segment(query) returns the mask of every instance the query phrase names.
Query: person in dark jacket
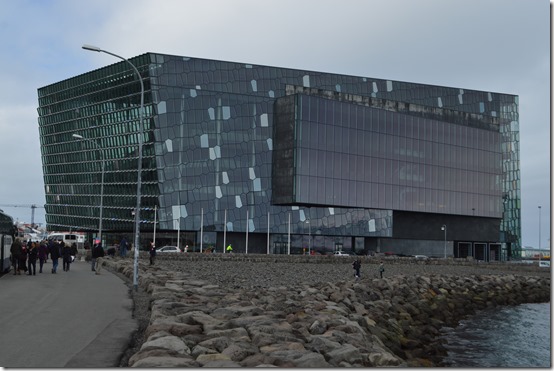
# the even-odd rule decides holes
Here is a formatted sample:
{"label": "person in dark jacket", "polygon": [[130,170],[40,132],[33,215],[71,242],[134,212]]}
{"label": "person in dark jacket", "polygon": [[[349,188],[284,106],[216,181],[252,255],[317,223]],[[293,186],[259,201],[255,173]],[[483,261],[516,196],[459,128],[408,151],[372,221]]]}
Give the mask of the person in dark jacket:
{"label": "person in dark jacket", "polygon": [[70,246],[65,244],[62,248],[62,258],[63,270],[67,272],[68,270],[69,272],[70,267],[72,251]]}
{"label": "person in dark jacket", "polygon": [[73,243],[71,246],[71,257],[72,255],[71,262],[73,262],[75,260],[78,253],[77,243]]}
{"label": "person in dark jacket", "polygon": [[21,242],[19,238],[15,238],[10,248],[10,249],[12,264],[14,271],[14,275],[19,274],[20,274],[19,260],[22,252],[22,246]]}
{"label": "person in dark jacket", "polygon": [[50,256],[52,260],[52,273],[55,274],[57,270],[58,264],[58,260],[60,256],[60,243],[58,242],[51,241],[50,245],[49,246],[49,250]]}
{"label": "person in dark jacket", "polygon": [[38,247],[39,268],[39,273],[42,273],[43,266],[46,261],[47,261],[48,253],[48,249],[47,245],[45,241],[41,241]]}
{"label": "person in dark jacket", "polygon": [[352,266],[355,271],[355,276],[357,280],[360,277],[361,261],[358,257],[352,264]]}
{"label": "person in dark jacket", "polygon": [[92,253],[92,257],[95,261],[95,267],[94,267],[96,276],[97,275],[101,274],[100,273],[103,257],[105,256],[104,250],[102,246],[101,242],[98,242],[93,249]]}
{"label": "person in dark jacket", "polygon": [[129,246],[127,239],[124,236],[120,242],[119,248],[119,252],[121,257],[126,257]]}
{"label": "person in dark jacket", "polygon": [[155,246],[153,242],[151,242],[149,250],[150,260],[150,265],[154,265],[156,254],[156,250]]}
{"label": "person in dark jacket", "polygon": [[26,273],[28,269],[27,268],[27,260],[28,250],[26,246],[26,244],[22,244],[22,248],[20,257],[19,258],[19,268],[20,272],[22,270]]}
{"label": "person in dark jacket", "polygon": [[30,247],[28,251],[28,268],[29,270],[28,275],[36,275],[36,263],[38,255],[38,250],[37,243],[33,242],[31,242]]}

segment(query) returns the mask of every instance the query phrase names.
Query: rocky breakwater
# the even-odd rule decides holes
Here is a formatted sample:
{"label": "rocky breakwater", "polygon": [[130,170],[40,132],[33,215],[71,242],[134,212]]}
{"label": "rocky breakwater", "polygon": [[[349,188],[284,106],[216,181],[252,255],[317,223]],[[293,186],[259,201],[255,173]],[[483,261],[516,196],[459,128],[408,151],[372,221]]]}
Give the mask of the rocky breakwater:
{"label": "rocky breakwater", "polygon": [[[221,285],[193,276],[190,272],[164,269],[162,265],[151,267],[141,264],[139,285],[150,294],[151,319],[144,333],[144,342],[138,351],[131,356],[128,365],[133,367],[332,367],[439,366],[446,350],[436,341],[442,326],[455,326],[460,319],[481,309],[531,302],[548,302],[550,298],[550,277],[523,276],[514,274],[457,276],[451,275],[396,275],[382,279],[368,278],[356,281],[349,276],[338,282],[301,282],[292,286]],[[107,268],[132,278],[133,271],[130,260],[105,260]]]}

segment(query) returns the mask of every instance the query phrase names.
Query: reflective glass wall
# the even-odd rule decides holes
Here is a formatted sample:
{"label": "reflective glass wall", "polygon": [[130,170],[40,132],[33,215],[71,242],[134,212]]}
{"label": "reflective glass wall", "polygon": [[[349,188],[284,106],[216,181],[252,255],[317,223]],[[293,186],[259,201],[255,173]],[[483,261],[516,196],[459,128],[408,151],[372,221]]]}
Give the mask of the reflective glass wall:
{"label": "reflective glass wall", "polygon": [[[141,93],[140,84],[135,74],[126,63],[119,63],[39,89],[39,128],[46,199],[46,220],[48,231],[97,231],[99,227],[100,205],[103,198],[103,231],[132,231],[134,224],[134,210],[136,205],[139,132],[140,128],[140,103]],[[148,55],[131,59],[138,68],[145,84],[145,116],[143,128],[142,197],[142,213],[143,223],[151,227],[159,193],[154,148],[149,72],[150,60]],[[76,139],[73,134],[79,135],[86,139]]]}
{"label": "reflective glass wall", "polygon": [[[409,106],[414,105],[440,111],[448,111],[501,120],[499,135],[459,129],[449,123],[449,140],[487,136],[495,146],[499,139],[502,156],[501,190],[503,230],[516,246],[520,241],[518,130],[517,96],[511,95],[370,78],[149,53],[130,60],[140,67],[147,90],[143,174],[143,230],[153,230],[154,207],[158,207],[159,229],[199,231],[201,225],[213,231],[256,232],[264,233],[268,228],[272,234],[288,234],[290,220],[291,232],[308,235],[315,230],[321,234],[375,237],[391,237],[393,233],[392,210],[353,206],[349,203],[316,204],[311,203],[291,205],[273,205],[273,155],[278,145],[274,131],[277,118],[275,107],[277,99],[287,96],[287,86],[317,89],[337,94],[352,95]],[[126,63],[121,62],[39,89],[39,119],[47,202],[47,223],[51,229],[85,228],[94,229],[97,222],[100,187],[98,152],[71,137],[74,132],[96,141],[106,153],[105,212],[107,227],[115,231],[132,229],[132,215],[136,185],[137,103],[139,99],[139,85]],[[438,159],[444,164],[426,163],[437,159],[427,156],[428,141],[430,153],[448,148],[420,135],[426,113],[407,126],[396,125],[402,116],[389,115],[387,110],[375,136],[385,152],[376,157],[351,153],[356,159],[345,175],[358,176],[360,166],[367,159],[392,156],[367,175],[389,180],[399,189],[391,192],[390,201],[400,203],[401,188],[416,190],[418,182],[445,183],[443,192],[467,193],[472,202],[458,202],[456,197],[452,212],[468,213],[470,204],[477,204],[475,212],[497,214],[498,189],[493,187],[493,204],[478,197],[492,190],[488,174],[497,172],[481,169],[469,185],[458,186],[456,175],[452,174],[443,179],[435,178],[433,169],[448,168],[447,162],[458,166],[464,155],[476,163],[498,154],[497,149],[450,144],[459,148]],[[423,199],[434,211],[447,196],[428,195],[426,191],[403,201],[416,206]],[[310,184],[312,144],[303,148],[301,168],[307,172],[308,182],[296,183],[300,188]],[[314,123],[311,118],[301,120],[302,134],[311,138]],[[413,136],[414,125],[420,136],[415,138],[407,133],[409,126]],[[439,122],[450,122],[434,117],[438,134]],[[393,170],[397,170],[397,183],[392,182]],[[458,188],[448,190],[447,183]],[[477,153],[463,149],[472,147]],[[383,190],[387,206],[387,190]]]}
{"label": "reflective glass wall", "polygon": [[501,188],[502,160],[499,129],[493,126],[488,130],[473,127],[468,123],[461,125],[312,96],[300,95],[296,101],[297,111],[295,125],[283,125],[282,128],[294,131],[294,192],[293,203],[350,207],[359,207],[501,218],[502,214],[502,192]]}

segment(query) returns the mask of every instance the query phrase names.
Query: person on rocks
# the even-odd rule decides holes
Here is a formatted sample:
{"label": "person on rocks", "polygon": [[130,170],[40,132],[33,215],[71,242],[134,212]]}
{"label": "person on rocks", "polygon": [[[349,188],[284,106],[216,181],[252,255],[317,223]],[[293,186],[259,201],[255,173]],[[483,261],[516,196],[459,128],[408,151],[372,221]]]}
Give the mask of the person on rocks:
{"label": "person on rocks", "polygon": [[360,258],[357,258],[352,264],[353,269],[355,270],[355,274],[356,280],[358,280],[360,276],[361,262]]}
{"label": "person on rocks", "polygon": [[119,250],[120,254],[121,257],[123,258],[127,256],[127,252],[129,247],[128,241],[127,240],[124,236],[120,242]]}
{"label": "person on rocks", "polygon": [[45,241],[43,241],[45,240],[41,241],[38,247],[39,268],[39,273],[42,273],[44,263],[47,261],[48,253],[48,248]]}
{"label": "person on rocks", "polygon": [[233,248],[232,248],[231,244],[229,244],[226,249],[227,251],[227,253],[231,253],[233,252]]}
{"label": "person on rocks", "polygon": [[10,249],[12,264],[14,271],[14,275],[19,274],[20,276],[20,269],[19,262],[20,256],[22,252],[22,246],[21,242],[19,238],[15,238],[15,239],[11,245]]}
{"label": "person on rocks", "polygon": [[62,248],[62,258],[63,270],[67,272],[70,270],[70,266],[72,253],[71,247],[68,245],[64,245]]}
{"label": "person on rocks", "polygon": [[384,264],[381,260],[379,267],[380,278],[383,278],[383,274],[385,270],[384,268]]}
{"label": "person on rocks", "polygon": [[92,255],[93,260],[94,258],[95,264],[94,268],[96,276],[97,275],[101,274],[100,273],[103,258],[105,254],[101,242],[100,242],[96,244],[97,245],[93,248]]}
{"label": "person on rocks", "polygon": [[28,275],[36,275],[36,263],[38,255],[38,250],[37,243],[33,242],[32,242],[28,251],[28,271],[29,269]]}
{"label": "person on rocks", "polygon": [[60,256],[60,243],[51,241],[51,243],[49,246],[49,250],[50,256],[52,260],[52,268],[51,272],[52,274],[56,274],[58,265],[58,260]]}
{"label": "person on rocks", "polygon": [[151,242],[149,250],[150,260],[150,265],[154,265],[156,255],[156,251],[155,246],[153,242]]}

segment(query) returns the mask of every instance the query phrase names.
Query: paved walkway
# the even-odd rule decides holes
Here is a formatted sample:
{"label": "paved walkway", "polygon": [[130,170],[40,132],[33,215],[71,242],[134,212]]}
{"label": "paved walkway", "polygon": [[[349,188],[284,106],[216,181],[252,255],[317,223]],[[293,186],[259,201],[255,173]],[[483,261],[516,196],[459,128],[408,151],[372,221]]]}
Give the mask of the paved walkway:
{"label": "paved walkway", "polygon": [[103,269],[100,275],[95,275],[89,263],[78,261],[72,263],[69,272],[63,272],[61,260],[56,274],[51,273],[52,264],[50,259],[45,265],[42,274],[38,272],[38,262],[36,276],[20,275],[13,275],[13,271],[0,277],[0,367],[30,368],[65,367],[79,368],[90,367],[95,368],[118,367],[120,358],[126,349],[132,334],[137,328],[137,323],[132,317],[132,309],[133,303],[129,292],[130,288],[117,276]]}

